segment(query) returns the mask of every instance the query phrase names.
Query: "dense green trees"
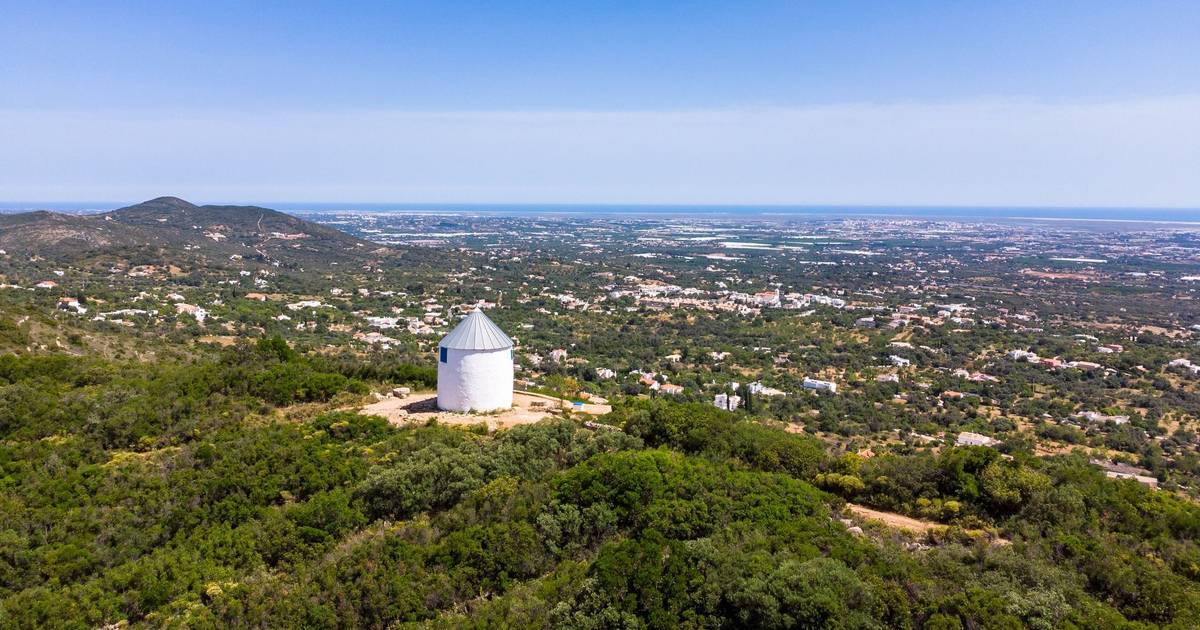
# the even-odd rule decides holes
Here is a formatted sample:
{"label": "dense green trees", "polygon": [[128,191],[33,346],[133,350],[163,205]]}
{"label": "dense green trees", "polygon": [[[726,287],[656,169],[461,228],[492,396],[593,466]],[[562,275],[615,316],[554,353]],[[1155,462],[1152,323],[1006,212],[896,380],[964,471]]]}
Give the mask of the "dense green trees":
{"label": "dense green trees", "polygon": [[[363,390],[363,380],[406,370],[357,367],[349,358],[315,358],[271,340],[186,364],[153,366],[53,357],[0,357],[0,527],[0,627],[94,627],[123,620],[149,627],[510,627],[789,628],[1116,627],[1133,622],[1189,628],[1200,615],[1200,509],[1165,493],[1107,479],[1080,458],[1007,458],[982,446],[877,458],[831,457],[818,441],[704,405],[645,399],[621,405],[603,421],[624,430],[590,430],[566,418],[486,435],[435,424],[402,430],[350,411],[329,411],[284,422],[268,413],[274,405],[330,399]],[[925,551],[904,551],[890,535],[855,536],[835,518],[844,499],[943,521],[957,527]],[[994,545],[953,532],[983,528],[1004,535],[1012,544]]]}
{"label": "dense green trees", "polygon": [[721,460],[731,460],[759,470],[785,472],[804,479],[811,479],[817,472],[825,456],[822,446],[814,438],[788,433],[753,422],[743,421],[736,415],[701,403],[679,404],[668,401],[640,401],[631,402],[615,410],[609,417],[624,428],[629,434],[641,437],[649,446],[664,446],[687,453],[698,454]]}

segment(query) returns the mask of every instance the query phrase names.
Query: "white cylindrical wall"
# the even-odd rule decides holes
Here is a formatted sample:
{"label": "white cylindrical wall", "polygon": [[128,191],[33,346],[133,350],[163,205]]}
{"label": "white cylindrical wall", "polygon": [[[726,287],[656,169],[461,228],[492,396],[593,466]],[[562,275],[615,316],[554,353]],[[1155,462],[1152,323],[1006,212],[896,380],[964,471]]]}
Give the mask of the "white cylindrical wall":
{"label": "white cylindrical wall", "polygon": [[513,382],[514,372],[511,348],[492,350],[466,350],[446,348],[446,362],[438,362],[438,407],[443,410],[463,412],[472,411],[491,411],[511,408],[513,399]]}

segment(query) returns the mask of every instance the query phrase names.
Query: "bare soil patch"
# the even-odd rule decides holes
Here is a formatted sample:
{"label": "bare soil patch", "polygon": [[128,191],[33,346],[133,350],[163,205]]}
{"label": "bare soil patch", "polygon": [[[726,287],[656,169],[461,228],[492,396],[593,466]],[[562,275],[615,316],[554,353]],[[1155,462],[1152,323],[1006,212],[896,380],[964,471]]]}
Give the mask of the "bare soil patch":
{"label": "bare soil patch", "polygon": [[367,405],[361,409],[361,413],[382,416],[394,425],[423,424],[432,419],[444,424],[471,425],[486,423],[490,431],[525,424],[531,424],[558,415],[565,410],[594,415],[601,415],[612,410],[609,405],[574,405],[570,402],[549,396],[524,392],[514,392],[514,403],[511,409],[489,413],[458,413],[437,409],[437,392],[418,392],[405,398],[389,397]]}
{"label": "bare soil patch", "polygon": [[906,530],[919,534],[923,534],[931,530],[944,529],[946,525],[930,521],[926,521],[894,513],[877,510],[848,502],[847,507],[854,515],[862,518],[879,521],[891,528]]}

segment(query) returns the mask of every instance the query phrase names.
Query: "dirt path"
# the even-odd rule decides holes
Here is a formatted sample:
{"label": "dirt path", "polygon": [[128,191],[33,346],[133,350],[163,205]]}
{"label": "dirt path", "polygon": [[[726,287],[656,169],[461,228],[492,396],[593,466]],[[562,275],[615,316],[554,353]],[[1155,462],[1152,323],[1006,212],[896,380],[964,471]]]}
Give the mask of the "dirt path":
{"label": "dirt path", "polygon": [[[889,527],[918,534],[924,534],[931,531],[944,530],[950,526],[941,523],[913,518],[899,514],[877,510],[848,502],[847,507],[853,515],[861,518],[880,522]],[[988,539],[991,545],[996,546],[1012,545],[1011,540],[986,533],[982,530],[972,530],[976,534],[981,535]]]}
{"label": "dirt path", "polygon": [[848,502],[847,507],[854,515],[867,519],[879,521],[892,528],[907,530],[920,534],[937,529],[945,529],[946,525],[930,521],[921,520],[899,514],[881,511]]}

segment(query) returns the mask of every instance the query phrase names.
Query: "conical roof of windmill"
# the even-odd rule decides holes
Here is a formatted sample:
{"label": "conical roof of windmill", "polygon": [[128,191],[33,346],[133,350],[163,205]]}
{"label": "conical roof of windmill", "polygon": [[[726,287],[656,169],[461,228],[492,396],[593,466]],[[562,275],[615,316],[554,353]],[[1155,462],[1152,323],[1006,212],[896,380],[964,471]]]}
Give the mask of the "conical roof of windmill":
{"label": "conical roof of windmill", "polygon": [[439,347],[464,350],[494,350],[512,348],[515,343],[481,310],[477,307],[461,321],[458,326],[441,340]]}

